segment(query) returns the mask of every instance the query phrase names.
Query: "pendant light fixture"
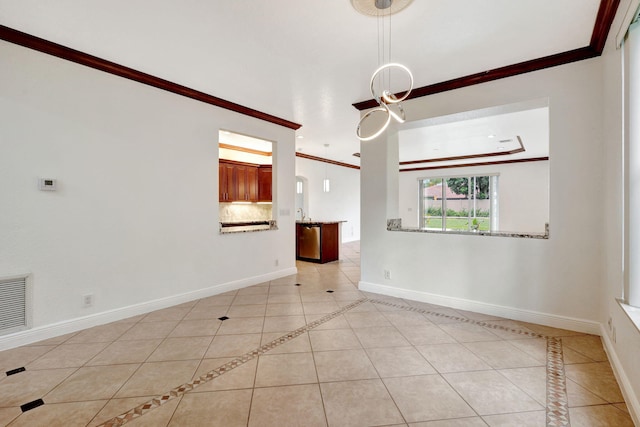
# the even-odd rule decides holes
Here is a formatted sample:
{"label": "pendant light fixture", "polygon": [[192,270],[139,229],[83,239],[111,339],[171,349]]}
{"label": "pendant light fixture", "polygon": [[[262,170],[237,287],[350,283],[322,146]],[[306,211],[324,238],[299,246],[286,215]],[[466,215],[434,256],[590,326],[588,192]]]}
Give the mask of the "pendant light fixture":
{"label": "pendant light fixture", "polygon": [[[399,63],[391,62],[391,15],[400,11],[410,4],[413,0],[351,0],[352,6],[360,13],[377,18],[378,28],[378,67],[374,72],[370,81],[370,91],[379,106],[370,110],[362,116],[356,130],[356,134],[361,141],[370,141],[381,135],[388,127],[392,119],[403,124],[405,120],[405,113],[401,104],[409,95],[413,87],[413,76],[409,68]],[[399,94],[394,94],[391,88],[391,71],[399,71],[407,75],[409,86],[407,90]],[[380,121],[382,125],[369,132],[363,131],[363,126],[366,121],[374,120],[374,116],[380,116]],[[385,34],[388,29],[388,38]]]}
{"label": "pendant light fixture", "polygon": [[[325,161],[325,177],[323,181],[323,192],[327,193],[330,192],[330,182],[327,173],[327,162]],[[325,160],[327,159],[327,149],[329,146],[329,144],[324,144],[325,150]]]}

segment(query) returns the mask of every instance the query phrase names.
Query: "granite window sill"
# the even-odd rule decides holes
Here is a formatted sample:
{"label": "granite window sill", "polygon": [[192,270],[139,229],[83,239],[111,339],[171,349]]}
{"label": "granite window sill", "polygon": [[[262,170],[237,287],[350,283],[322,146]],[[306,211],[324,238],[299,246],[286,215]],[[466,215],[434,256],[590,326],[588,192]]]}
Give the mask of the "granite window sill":
{"label": "granite window sill", "polygon": [[476,231],[453,231],[431,230],[427,229],[402,227],[401,219],[387,219],[387,231],[413,232],[417,233],[438,234],[471,235],[484,236],[521,238],[538,239],[549,239],[549,226],[546,224],[544,233],[526,232],[498,232]]}

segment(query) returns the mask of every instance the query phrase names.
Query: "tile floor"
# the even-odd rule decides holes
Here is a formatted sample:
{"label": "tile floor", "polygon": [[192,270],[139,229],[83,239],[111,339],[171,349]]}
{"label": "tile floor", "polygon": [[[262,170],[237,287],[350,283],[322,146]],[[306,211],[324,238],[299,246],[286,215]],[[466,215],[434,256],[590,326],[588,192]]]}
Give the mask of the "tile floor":
{"label": "tile floor", "polygon": [[0,353],[1,373],[24,367],[22,372],[0,377],[0,426],[97,426],[101,425],[160,426],[497,426],[633,426],[599,337],[357,291],[359,268],[359,246],[358,242],[342,245],[340,261],[322,265],[299,263],[297,275],[192,302]]}

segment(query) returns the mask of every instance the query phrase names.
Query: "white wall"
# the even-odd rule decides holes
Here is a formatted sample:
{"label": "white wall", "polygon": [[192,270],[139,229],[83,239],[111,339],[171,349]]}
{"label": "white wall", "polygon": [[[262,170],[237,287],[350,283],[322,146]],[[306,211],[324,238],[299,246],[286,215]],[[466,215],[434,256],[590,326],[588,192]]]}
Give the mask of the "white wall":
{"label": "white wall", "polygon": [[403,227],[418,227],[419,218],[419,202],[418,179],[430,177],[441,177],[466,175],[471,176],[478,175],[499,174],[499,230],[515,232],[534,232],[543,233],[549,217],[549,202],[548,161],[534,162],[458,168],[404,172],[399,173],[399,216],[402,220]]}
{"label": "white wall", "polygon": [[[583,197],[586,182],[592,194],[603,193],[602,90],[602,62],[597,58],[408,101],[405,106],[409,121],[543,98],[549,98],[550,130],[550,236],[548,240],[467,235],[447,235],[386,231],[386,219],[395,212],[385,210],[398,188],[386,185],[390,177],[397,173],[397,167],[385,166],[386,142],[383,137],[362,145],[362,208],[372,215],[363,218],[361,245],[363,288],[412,297],[458,303],[477,310],[496,311],[545,323],[564,321],[563,326],[597,332],[604,313],[601,288],[602,260],[602,222],[605,214],[600,200]],[[384,280],[384,270],[390,270],[391,280]]]}
{"label": "white wall", "polygon": [[[342,242],[356,241],[360,239],[360,174],[359,170],[298,157],[296,157],[296,175],[306,178],[305,187],[305,203],[307,207],[306,216],[314,220],[343,220],[348,221],[342,224],[341,235]],[[323,181],[325,177],[325,166],[326,173],[330,180],[330,193],[323,192]]]}
{"label": "white wall", "polygon": [[[294,134],[291,130],[74,64],[11,44],[0,42],[0,191],[0,277],[32,273],[34,326],[39,327],[183,294],[214,293],[218,285],[245,283],[295,272],[294,211]],[[218,130],[222,128],[275,141],[274,212],[280,230],[220,236],[218,226]],[[37,177],[57,178],[59,187],[57,192],[42,192],[37,189]],[[89,309],[81,306],[81,294],[95,294],[95,305]]]}
{"label": "white wall", "polygon": [[[640,422],[640,332],[621,308],[616,299],[623,297],[625,274],[623,267],[623,206],[623,190],[625,186],[623,176],[623,110],[622,51],[615,48],[615,37],[630,1],[622,0],[610,32],[602,60],[604,73],[604,101],[602,107],[602,112],[604,119],[604,149],[602,153],[604,170],[603,183],[607,190],[603,194],[602,204],[605,208],[603,227],[602,258],[603,262],[602,299],[605,310],[602,320],[602,328],[610,359],[616,371],[628,404],[634,412],[636,424]],[[610,317],[612,321],[611,328],[607,325]]]}

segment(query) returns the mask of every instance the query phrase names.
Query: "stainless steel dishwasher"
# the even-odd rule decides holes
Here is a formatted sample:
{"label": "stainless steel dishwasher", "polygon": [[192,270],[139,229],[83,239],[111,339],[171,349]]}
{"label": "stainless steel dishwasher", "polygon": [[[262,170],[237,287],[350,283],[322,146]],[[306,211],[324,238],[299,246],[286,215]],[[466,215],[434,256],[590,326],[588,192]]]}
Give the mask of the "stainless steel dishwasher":
{"label": "stainless steel dishwasher", "polygon": [[299,244],[299,257],[316,260],[320,260],[321,256],[320,247],[320,236],[321,226],[318,224],[313,225],[309,224],[309,225],[304,224],[300,226],[299,232],[300,232],[298,244]]}

